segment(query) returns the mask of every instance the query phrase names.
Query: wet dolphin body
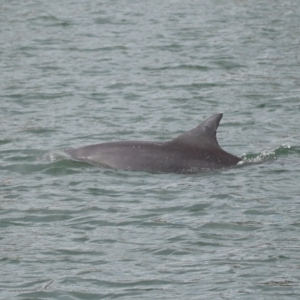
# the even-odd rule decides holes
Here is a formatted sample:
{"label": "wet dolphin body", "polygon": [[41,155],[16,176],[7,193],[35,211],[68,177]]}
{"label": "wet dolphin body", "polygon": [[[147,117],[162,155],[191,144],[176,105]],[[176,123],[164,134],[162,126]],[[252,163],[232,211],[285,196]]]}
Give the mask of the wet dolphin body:
{"label": "wet dolphin body", "polygon": [[112,142],[90,145],[74,149],[74,148],[65,149],[65,152],[70,155],[73,160],[83,162],[102,167],[107,167],[117,169],[153,171],[171,173],[195,173],[203,170],[220,169],[236,165],[241,159],[226,152],[219,146],[215,134],[223,114],[215,114],[193,129],[180,135],[176,138],[172,140],[164,142],[128,141]]}

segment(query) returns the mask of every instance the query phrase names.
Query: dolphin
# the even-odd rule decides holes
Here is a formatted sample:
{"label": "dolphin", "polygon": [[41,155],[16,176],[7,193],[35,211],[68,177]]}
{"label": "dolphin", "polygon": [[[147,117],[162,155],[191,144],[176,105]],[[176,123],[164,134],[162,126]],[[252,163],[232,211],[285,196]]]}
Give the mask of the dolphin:
{"label": "dolphin", "polygon": [[223,114],[219,113],[214,115],[207,119],[195,128],[180,135],[174,139],[165,142],[157,141],[126,141],[112,142],[89,145],[78,148],[69,148],[64,150],[74,161],[85,162],[96,166],[116,169],[131,170],[150,171],[166,173],[195,173],[207,170],[222,169],[236,165],[241,159],[231,154],[224,151],[219,145],[216,138],[216,131]]}

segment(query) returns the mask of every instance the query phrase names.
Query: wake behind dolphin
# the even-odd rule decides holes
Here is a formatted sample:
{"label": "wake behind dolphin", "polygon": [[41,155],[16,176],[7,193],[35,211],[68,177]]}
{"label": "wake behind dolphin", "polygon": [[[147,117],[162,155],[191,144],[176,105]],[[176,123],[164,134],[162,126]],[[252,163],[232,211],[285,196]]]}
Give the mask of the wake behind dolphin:
{"label": "wake behind dolphin", "polygon": [[101,167],[128,170],[132,170],[152,171],[168,173],[196,173],[204,170],[221,169],[236,165],[241,159],[231,154],[224,151],[219,145],[216,138],[216,131],[223,114],[219,113],[212,116],[193,129],[180,135],[176,138],[167,142],[131,141],[110,142],[85,146],[78,148],[69,148],[64,150],[74,161],[84,162]]}

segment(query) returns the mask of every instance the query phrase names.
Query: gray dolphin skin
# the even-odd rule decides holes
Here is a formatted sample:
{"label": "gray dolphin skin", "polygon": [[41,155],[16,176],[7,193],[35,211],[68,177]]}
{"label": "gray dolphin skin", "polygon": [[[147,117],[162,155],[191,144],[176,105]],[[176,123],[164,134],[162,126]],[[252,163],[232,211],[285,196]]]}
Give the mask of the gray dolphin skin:
{"label": "gray dolphin skin", "polygon": [[219,145],[216,138],[216,131],[223,115],[220,113],[212,116],[193,129],[180,135],[174,139],[166,142],[155,141],[151,142],[147,141],[128,141],[112,142],[90,145],[77,148],[70,148],[64,150],[74,161],[85,162],[96,166],[116,169],[131,170],[150,171],[168,173],[195,173],[207,170],[220,169],[230,167],[236,165],[241,159],[231,154],[224,151]]}

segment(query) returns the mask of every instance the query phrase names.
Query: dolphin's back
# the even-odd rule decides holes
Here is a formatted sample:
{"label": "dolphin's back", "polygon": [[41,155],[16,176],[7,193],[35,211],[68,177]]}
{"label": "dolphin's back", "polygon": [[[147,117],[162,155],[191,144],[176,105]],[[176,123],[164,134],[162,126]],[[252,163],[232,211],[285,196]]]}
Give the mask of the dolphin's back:
{"label": "dolphin's back", "polygon": [[74,160],[89,163],[97,166],[114,168],[114,169],[137,170],[180,173],[193,173],[209,169],[219,169],[229,167],[237,164],[241,160],[237,157],[224,151],[219,145],[216,138],[216,131],[223,114],[218,114],[211,117],[202,123],[197,127],[185,133],[170,141],[164,142],[129,141],[104,143],[100,144],[90,145],[74,149],[70,148],[65,150]]}

